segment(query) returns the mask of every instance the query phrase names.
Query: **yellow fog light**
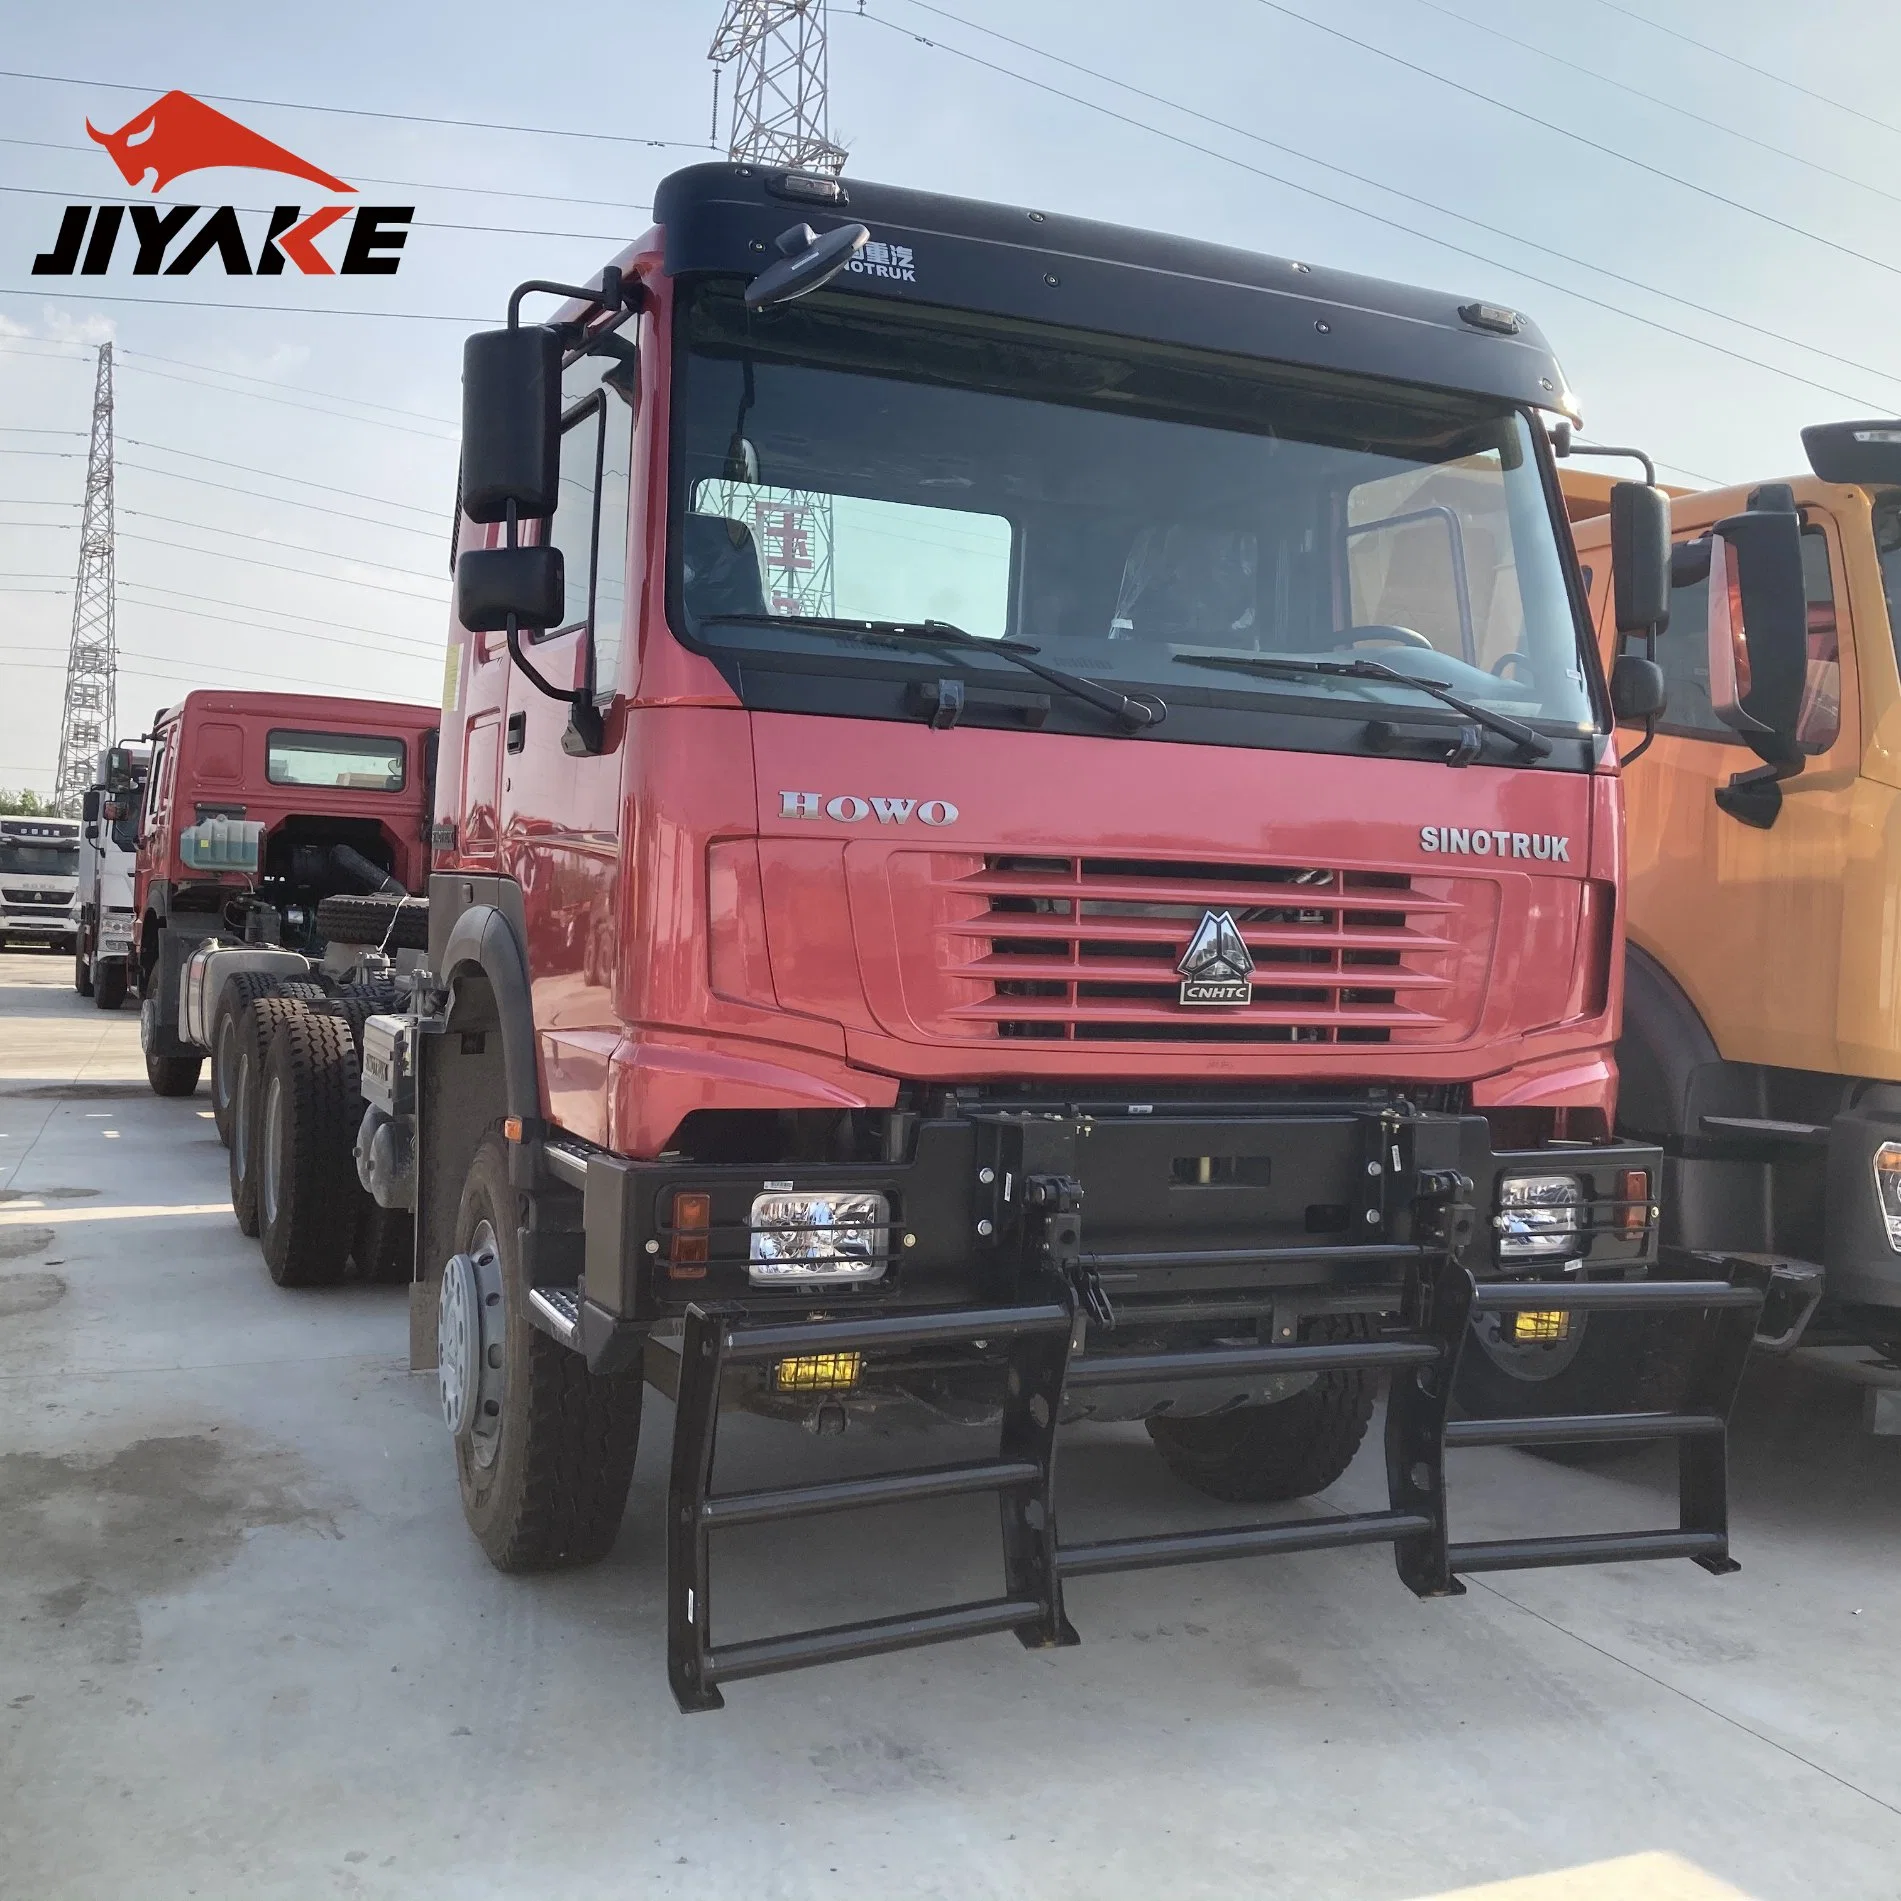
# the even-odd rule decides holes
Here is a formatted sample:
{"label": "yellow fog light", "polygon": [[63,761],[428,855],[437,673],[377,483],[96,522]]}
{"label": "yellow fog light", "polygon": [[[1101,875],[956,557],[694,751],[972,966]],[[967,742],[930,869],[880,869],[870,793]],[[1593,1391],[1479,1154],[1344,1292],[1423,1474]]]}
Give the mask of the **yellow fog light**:
{"label": "yellow fog light", "polygon": [[790,1357],[779,1360],[775,1367],[775,1387],[781,1392],[813,1392],[850,1390],[858,1382],[863,1356],[855,1351]]}
{"label": "yellow fog light", "polygon": [[1570,1315],[1562,1310],[1520,1311],[1512,1316],[1512,1340],[1518,1344],[1560,1343],[1568,1337]]}

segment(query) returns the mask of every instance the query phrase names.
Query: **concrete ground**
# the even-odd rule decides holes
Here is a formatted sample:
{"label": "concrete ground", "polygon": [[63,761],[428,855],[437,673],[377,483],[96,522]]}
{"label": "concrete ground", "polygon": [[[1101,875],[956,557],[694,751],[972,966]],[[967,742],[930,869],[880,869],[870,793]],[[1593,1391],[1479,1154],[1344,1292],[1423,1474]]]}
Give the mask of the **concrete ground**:
{"label": "concrete ground", "polygon": [[[1508,1892],[1893,1901],[1901,1885],[1901,1441],[1861,1431],[1861,1388],[1801,1364],[1759,1365],[1747,1386],[1734,1463],[1739,1574],[1719,1581],[1684,1563],[1500,1576],[1454,1602],[1415,1602],[1377,1548],[1085,1581],[1069,1593],[1082,1648],[1030,1655],[1005,1637],[734,1686],[724,1714],[683,1719],[665,1690],[659,1525],[670,1414],[655,1398],[623,1536],[609,1562],[579,1575],[510,1580],[490,1570],[463,1526],[432,1378],[407,1373],[401,1290],[278,1291],[228,1215],[225,1166],[204,1099],[159,1101],[144,1086],[132,1011],[107,1017],[73,995],[65,959],[0,957],[0,1581],[0,1893],[8,1897],[613,1896],[1273,1897],[1394,1901],[1621,1857],[1621,1875]],[[994,1590],[995,1508],[975,1500],[726,1535],[716,1579],[721,1629],[734,1636]],[[1670,1455],[1587,1473],[1499,1450],[1455,1455],[1459,1535],[1674,1522]],[[1064,1526],[1073,1536],[1226,1517],[1171,1481],[1136,1428],[1078,1430],[1064,1450]],[[875,1467],[884,1449],[741,1421],[722,1439],[726,1482],[809,1469],[820,1452]],[[1358,1509],[1384,1500],[1371,1448],[1328,1502]]]}

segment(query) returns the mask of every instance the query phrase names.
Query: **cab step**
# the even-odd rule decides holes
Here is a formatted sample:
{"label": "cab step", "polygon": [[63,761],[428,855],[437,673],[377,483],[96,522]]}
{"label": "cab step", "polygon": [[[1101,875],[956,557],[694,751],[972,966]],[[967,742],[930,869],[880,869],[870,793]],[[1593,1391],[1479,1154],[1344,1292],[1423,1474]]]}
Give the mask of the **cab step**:
{"label": "cab step", "polygon": [[[1048,1296],[1011,1307],[814,1321],[750,1322],[738,1307],[689,1307],[681,1345],[668,1516],[669,1681],[681,1709],[721,1708],[723,1682],[1007,1630],[1030,1648],[1076,1644],[1062,1589],[1073,1578],[1221,1560],[1391,1543],[1401,1580],[1419,1597],[1461,1595],[1459,1573],[1686,1557],[1714,1572],[1729,1571],[1725,1427],[1769,1279],[1738,1263],[1739,1279],[1625,1283],[1495,1283],[1480,1287],[1463,1267],[1447,1261],[1420,1282],[1409,1328],[1357,1341],[1120,1354],[1076,1351],[1083,1331],[1070,1285],[1051,1281]],[[1273,1373],[1385,1370],[1388,1509],[1068,1543],[1059,1540],[1054,1490],[1056,1429],[1066,1391]],[[725,1371],[734,1365],[984,1341],[1003,1348],[1005,1397],[996,1458],[721,1495],[712,1489],[719,1402]],[[719,1645],[712,1640],[711,1536],[714,1531],[889,1504],[986,1492],[999,1498],[1004,1590],[997,1598]],[[1453,1377],[1475,1311],[1679,1311],[1696,1330],[1690,1388],[1679,1411],[1449,1421]],[[1444,1456],[1449,1449],[1645,1439],[1678,1445],[1681,1521],[1676,1528],[1452,1543],[1448,1536]],[[537,1288],[530,1301],[538,1326],[573,1325],[573,1294]]]}

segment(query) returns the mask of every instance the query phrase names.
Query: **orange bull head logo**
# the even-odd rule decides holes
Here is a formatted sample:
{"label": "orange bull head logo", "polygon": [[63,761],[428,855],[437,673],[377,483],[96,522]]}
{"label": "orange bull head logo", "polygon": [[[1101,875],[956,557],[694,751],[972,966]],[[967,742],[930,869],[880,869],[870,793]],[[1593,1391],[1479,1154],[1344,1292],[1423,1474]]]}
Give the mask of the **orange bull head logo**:
{"label": "orange bull head logo", "polygon": [[349,192],[355,188],[186,93],[174,89],[115,132],[101,132],[87,120],[86,133],[112,156],[127,184],[138,188],[151,172],[154,195],[188,172],[220,167],[262,170],[300,178],[332,191]]}
{"label": "orange bull head logo", "polygon": [[[52,247],[33,260],[34,276],[105,276],[117,255],[130,250],[132,275],[188,275],[214,255],[227,276],[280,276],[288,269],[310,276],[396,273],[415,207],[277,205],[268,213],[241,213],[237,206],[161,205],[141,203],[68,204]],[[304,180],[327,193],[354,193],[355,187],[185,92],[173,89],[115,131],[101,131],[87,120],[86,132],[110,157],[127,185],[159,194],[179,178],[205,170],[244,169]],[[348,234],[340,264],[316,247],[319,237],[348,218]],[[267,218],[254,244],[246,230],[243,216]],[[121,249],[122,228],[130,224],[130,242]]]}

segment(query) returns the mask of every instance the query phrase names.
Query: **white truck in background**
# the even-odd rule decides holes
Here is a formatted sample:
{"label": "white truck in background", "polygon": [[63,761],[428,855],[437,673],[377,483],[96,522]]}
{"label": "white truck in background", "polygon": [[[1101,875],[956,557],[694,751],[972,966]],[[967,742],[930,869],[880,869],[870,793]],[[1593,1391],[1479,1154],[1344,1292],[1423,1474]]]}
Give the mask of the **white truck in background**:
{"label": "white truck in background", "polygon": [[37,942],[53,948],[72,948],[79,824],[76,820],[49,816],[0,817],[0,950],[24,942]]}
{"label": "white truck in background", "polygon": [[72,901],[72,931],[75,989],[103,1010],[117,1010],[126,996],[135,916],[134,894],[139,816],[151,759],[149,747],[118,745],[99,753],[93,786],[86,791],[82,807],[76,885]]}

